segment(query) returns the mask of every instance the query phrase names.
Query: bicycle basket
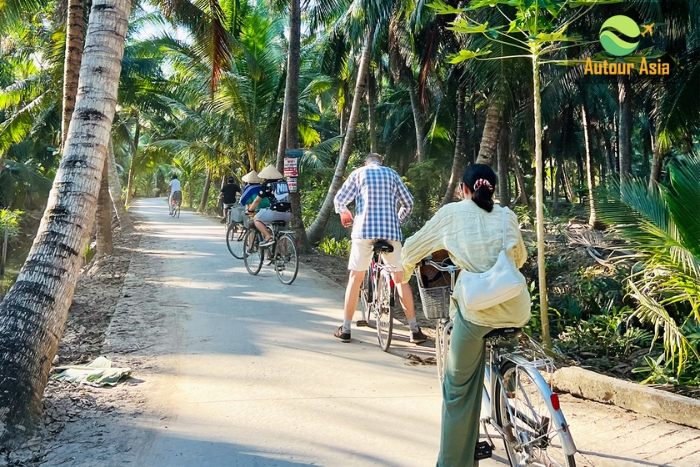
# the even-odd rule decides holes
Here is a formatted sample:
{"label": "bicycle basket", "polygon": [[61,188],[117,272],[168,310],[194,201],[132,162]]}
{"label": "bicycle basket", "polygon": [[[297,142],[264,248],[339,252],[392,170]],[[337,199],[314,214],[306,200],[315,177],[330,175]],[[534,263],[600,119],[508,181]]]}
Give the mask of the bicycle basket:
{"label": "bicycle basket", "polygon": [[[424,315],[428,319],[440,319],[449,317],[449,312],[451,295],[450,290],[451,278],[449,273],[440,271],[427,263],[416,268],[416,273],[419,291]],[[450,258],[446,250],[440,250],[432,254],[433,261],[441,263]]]}
{"label": "bicycle basket", "polygon": [[450,296],[449,286],[429,288],[424,288],[419,285],[419,292],[422,304],[423,312],[427,320],[428,319],[436,319],[449,318]]}
{"label": "bicycle basket", "polygon": [[243,222],[245,216],[244,212],[244,208],[241,206],[236,206],[231,208],[230,216],[232,221],[235,222],[239,223]]}

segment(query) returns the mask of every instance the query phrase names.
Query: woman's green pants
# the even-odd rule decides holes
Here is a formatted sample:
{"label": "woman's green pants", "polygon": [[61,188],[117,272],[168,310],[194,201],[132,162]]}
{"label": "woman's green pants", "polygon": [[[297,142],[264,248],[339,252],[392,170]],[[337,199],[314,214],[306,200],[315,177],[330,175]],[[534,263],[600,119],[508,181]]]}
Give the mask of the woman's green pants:
{"label": "woman's green pants", "polygon": [[443,386],[443,400],[441,442],[438,464],[439,467],[472,467],[478,464],[474,459],[475,448],[479,438],[479,426],[485,366],[485,345],[484,336],[494,328],[477,325],[466,321],[459,312],[455,315]]}

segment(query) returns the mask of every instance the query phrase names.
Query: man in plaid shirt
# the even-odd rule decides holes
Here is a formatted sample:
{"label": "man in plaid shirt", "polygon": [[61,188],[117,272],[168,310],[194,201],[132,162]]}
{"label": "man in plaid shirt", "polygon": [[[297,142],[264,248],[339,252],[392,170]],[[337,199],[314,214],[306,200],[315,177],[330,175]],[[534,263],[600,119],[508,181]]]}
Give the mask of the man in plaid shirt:
{"label": "man in plaid shirt", "polygon": [[[410,286],[402,283],[401,246],[402,235],[400,227],[408,218],[413,208],[413,198],[398,174],[392,169],[381,165],[381,156],[373,153],[367,157],[364,166],[352,172],[335,197],[334,202],[336,212],[340,214],[343,226],[347,227],[353,223],[353,215],[346,207],[354,200],[356,214],[351,237],[352,244],[348,266],[350,273],[345,298],[343,323],[333,335],[345,342],[351,341],[351,323],[358,303],[360,287],[373,256],[373,245],[381,239],[394,247],[393,252],[384,254],[384,261],[394,273],[394,282],[399,285],[399,295],[403,304],[405,298],[412,301]],[[408,307],[410,311],[406,313],[411,329],[411,342],[418,343],[426,341],[426,337],[417,325],[413,307]],[[401,207],[397,213],[399,203]]]}

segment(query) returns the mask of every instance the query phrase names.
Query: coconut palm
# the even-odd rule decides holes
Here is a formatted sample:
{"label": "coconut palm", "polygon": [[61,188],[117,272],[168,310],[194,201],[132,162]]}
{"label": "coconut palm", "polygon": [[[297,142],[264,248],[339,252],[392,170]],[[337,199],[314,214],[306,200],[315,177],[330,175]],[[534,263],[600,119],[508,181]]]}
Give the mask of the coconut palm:
{"label": "coconut palm", "polygon": [[0,412],[0,438],[6,447],[8,440],[26,430],[25,426],[36,421],[41,411],[41,399],[48,377],[51,362],[56,352],[73,294],[82,260],[80,253],[86,246],[94,219],[97,198],[117,97],[118,84],[130,5],[129,0],[94,0],[91,12],[81,75],[82,86],[76,103],[75,114],[81,116],[70,127],[63,156],[50,198],[35,241],[15,283],[0,304]]}
{"label": "coconut palm", "polygon": [[700,358],[698,352],[688,341],[683,332],[684,325],[689,322],[700,323],[700,220],[694,211],[700,200],[700,160],[694,156],[673,161],[669,167],[670,186],[659,185],[649,188],[643,179],[633,177],[626,183],[609,190],[610,199],[600,201],[597,209],[600,217],[611,224],[612,230],[627,242],[644,267],[638,268],[628,281],[631,296],[637,300],[638,306],[634,313],[640,320],[654,326],[658,339],[663,328],[663,340],[668,360],[675,360],[679,373],[690,356]]}

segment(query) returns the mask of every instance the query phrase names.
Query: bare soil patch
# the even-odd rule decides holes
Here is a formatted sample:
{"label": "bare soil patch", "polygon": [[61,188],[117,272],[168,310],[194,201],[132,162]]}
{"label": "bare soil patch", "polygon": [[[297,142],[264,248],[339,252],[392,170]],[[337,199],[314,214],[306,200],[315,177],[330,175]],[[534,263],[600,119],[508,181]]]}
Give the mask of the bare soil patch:
{"label": "bare soil patch", "polygon": [[[44,406],[43,421],[33,436],[18,449],[11,452],[0,450],[0,466],[29,467],[57,465],[64,463],[72,465],[95,465],[100,461],[94,458],[80,459],[81,447],[91,443],[101,444],[105,441],[104,433],[111,417],[124,410],[133,412],[142,401],[130,399],[128,387],[138,384],[138,380],[130,380],[115,388],[100,388],[57,381],[49,379],[43,401]],[[132,256],[139,245],[140,237],[138,233],[122,234],[118,229],[114,234],[114,252],[112,256],[95,259],[83,267],[80,274],[73,302],[69,311],[65,329],[57,354],[53,362],[54,366],[88,363],[102,354],[106,331],[122,293],[122,289]],[[117,366],[129,366],[128,361],[114,361]],[[105,456],[111,450],[105,450]]]}

